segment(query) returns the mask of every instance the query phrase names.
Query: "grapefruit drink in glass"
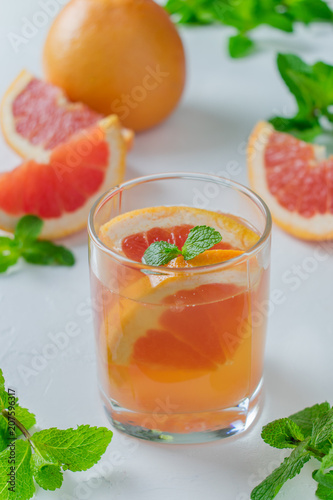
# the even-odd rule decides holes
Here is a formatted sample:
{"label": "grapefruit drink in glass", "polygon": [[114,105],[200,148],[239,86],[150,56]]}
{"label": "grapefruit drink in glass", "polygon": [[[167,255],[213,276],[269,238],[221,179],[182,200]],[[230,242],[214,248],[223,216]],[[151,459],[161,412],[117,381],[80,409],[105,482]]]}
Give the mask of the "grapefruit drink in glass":
{"label": "grapefruit drink in glass", "polygon": [[[191,443],[215,440],[242,432],[251,425],[259,411],[262,397],[262,376],[268,304],[271,218],[266,204],[249,189],[226,179],[204,174],[170,173],[134,179],[114,188],[99,199],[91,211],[89,221],[89,248],[92,296],[92,306],[94,313],[100,390],[106,410],[114,426],[125,433],[148,440],[169,443]],[[165,241],[182,248],[192,227],[207,225],[218,231],[222,238],[221,242],[188,261],[180,255],[161,267],[146,265],[143,255],[152,242]]]}

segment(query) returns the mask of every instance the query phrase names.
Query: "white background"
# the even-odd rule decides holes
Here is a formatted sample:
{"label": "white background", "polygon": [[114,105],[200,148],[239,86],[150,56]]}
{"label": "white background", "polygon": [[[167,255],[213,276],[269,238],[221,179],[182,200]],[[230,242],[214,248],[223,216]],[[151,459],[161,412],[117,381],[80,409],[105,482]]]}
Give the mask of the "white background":
{"label": "white background", "polygon": [[[194,446],[165,446],[123,437],[116,431],[112,444],[99,465],[85,473],[66,473],[63,488],[54,493],[38,490],[38,498],[42,499],[200,500],[247,500],[253,487],[275,467],[283,457],[283,453],[264,444],[260,437],[261,426],[269,421],[292,413],[312,404],[328,400],[333,404],[332,367],[333,343],[333,268],[332,245],[321,252],[325,260],[316,259],[318,245],[297,240],[274,227],[273,235],[271,287],[283,291],[284,302],[272,310],[269,323],[265,369],[266,402],[258,423],[242,438]],[[244,144],[255,123],[274,114],[293,113],[294,103],[276,72],[275,55],[277,50],[300,53],[309,63],[320,59],[333,63],[333,37],[331,27],[318,25],[307,29],[298,29],[295,36],[285,35],[269,30],[259,30],[255,37],[260,41],[260,53],[238,62],[226,56],[225,44],[229,30],[216,27],[182,30],[188,65],[187,87],[182,103],[170,119],[159,127],[138,136],[133,150],[128,157],[127,178],[156,172],[182,170],[224,174],[232,161],[240,165],[234,180],[247,184]],[[8,275],[0,277],[0,365],[9,384],[16,389],[22,403],[38,414],[38,426],[67,428],[79,424],[108,425],[96,388],[93,330],[88,311],[89,290],[86,234],[82,233],[64,242],[75,252],[77,263],[73,268],[44,268],[25,265]],[[48,26],[39,28],[34,36],[15,53],[8,39],[9,31],[20,35],[24,16],[31,20],[40,9],[38,0],[0,1],[0,95],[24,67],[41,77],[41,53]],[[288,500],[314,500],[315,486],[310,474],[316,463],[310,462],[304,468],[302,474],[284,487],[277,498]],[[46,345],[52,343],[50,336],[64,331],[72,321],[78,325],[81,332],[51,359],[44,362],[40,356]],[[0,170],[7,170],[17,165],[20,161],[0,137]],[[294,266],[301,266],[304,278],[292,281]],[[21,374],[26,369],[35,370],[27,378]]]}

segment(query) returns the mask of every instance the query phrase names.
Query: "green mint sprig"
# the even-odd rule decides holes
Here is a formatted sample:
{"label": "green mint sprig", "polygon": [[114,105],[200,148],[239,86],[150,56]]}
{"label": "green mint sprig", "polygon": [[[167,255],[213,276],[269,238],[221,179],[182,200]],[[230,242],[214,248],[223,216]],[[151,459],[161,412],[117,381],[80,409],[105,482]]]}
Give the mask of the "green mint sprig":
{"label": "green mint sprig", "polygon": [[[20,406],[17,398],[5,389],[5,381],[0,368],[0,499],[5,500],[29,500],[34,495],[36,487],[35,482],[44,489],[53,491],[61,487],[63,480],[63,471],[67,470],[76,471],[85,471],[97,463],[105,452],[112,438],[112,432],[104,427],[99,428],[86,425],[81,425],[74,429],[61,430],[56,428],[51,428],[30,434],[29,429],[37,423],[34,415],[26,409]],[[24,439],[16,439],[23,434]]]}
{"label": "green mint sprig", "polygon": [[312,476],[318,484],[316,496],[323,500],[333,500],[333,469],[333,443],[333,410],[327,401],[305,409],[289,417],[273,421],[264,427],[261,434],[264,441],[271,446],[278,448],[294,448],[291,453],[264,481],[254,488],[251,494],[251,500],[272,500],[278,493],[285,482],[299,474],[304,464],[313,457],[320,462],[320,467],[314,471]]}
{"label": "green mint sprig", "polygon": [[307,141],[311,141],[318,135],[326,130],[324,122],[333,124],[333,114],[330,109],[333,104],[333,66],[322,62],[318,62],[311,66],[307,64],[299,57],[293,54],[278,54],[277,59],[277,64],[280,74],[290,91],[294,95],[298,108],[294,117],[290,118],[275,116],[269,120],[276,130],[291,133],[299,138]]}
{"label": "green mint sprig", "polygon": [[43,221],[35,215],[26,215],[20,219],[15,229],[14,238],[0,236],[0,273],[4,272],[10,267],[16,264],[20,258],[32,264],[45,265],[56,265],[73,266],[76,261],[72,252],[63,246],[56,245],[50,241],[42,240],[37,239],[41,232],[43,225]]}
{"label": "green mint sprig", "polygon": [[322,0],[239,0],[235,3],[228,0],[167,0],[165,7],[169,13],[175,15],[175,19],[180,23],[187,24],[205,25],[215,23],[219,23],[235,28],[237,32],[234,36],[230,37],[228,46],[230,57],[237,58],[247,56],[255,50],[255,43],[250,37],[251,32],[260,26],[265,25],[289,33],[293,31],[295,23],[300,22],[306,25],[318,21],[333,22],[333,13],[328,4]]}
{"label": "green mint sprig", "polygon": [[186,261],[191,259],[209,249],[222,240],[221,234],[213,228],[208,226],[203,225],[201,226],[197,226],[191,229],[182,249],[179,249],[176,245],[163,241],[154,242],[148,247],[144,254],[143,259],[143,263],[153,266],[160,266],[166,264],[178,256],[182,255]]}

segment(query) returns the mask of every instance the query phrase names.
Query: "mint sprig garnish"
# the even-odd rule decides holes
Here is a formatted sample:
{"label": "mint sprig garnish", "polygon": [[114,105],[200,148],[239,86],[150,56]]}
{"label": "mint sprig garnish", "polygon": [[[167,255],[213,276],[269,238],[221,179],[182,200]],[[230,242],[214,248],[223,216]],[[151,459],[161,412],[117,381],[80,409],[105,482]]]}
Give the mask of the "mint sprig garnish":
{"label": "mint sprig garnish", "polygon": [[253,489],[250,500],[272,500],[278,493],[285,482],[294,477],[300,472],[304,464],[312,458],[317,459],[320,463],[319,469],[315,470],[312,476],[318,484],[316,494],[318,498],[325,500],[333,500],[333,454],[333,410],[327,402],[305,409],[286,418],[273,421],[264,427],[262,431],[262,438],[268,445],[278,448],[294,448],[290,456],[261,483]]}
{"label": "mint sprig garnish", "polygon": [[[18,399],[5,390],[3,373],[0,368],[0,499],[5,500],[28,500],[33,497],[36,488],[35,483],[44,489],[53,491],[61,487],[63,480],[63,472],[67,470],[76,471],[83,471],[88,469],[98,462],[106,450],[112,438],[112,432],[106,428],[91,427],[87,425],[81,425],[74,429],[61,430],[56,428],[52,428],[32,433],[28,432],[36,422],[35,415],[19,405]],[[22,433],[24,439],[16,439]]]}
{"label": "mint sprig garnish", "polygon": [[307,141],[311,141],[318,135],[328,129],[327,123],[333,124],[333,114],[331,110],[333,103],[333,66],[323,62],[318,62],[312,65],[308,65],[299,57],[293,54],[278,54],[277,59],[277,65],[281,76],[288,88],[295,98],[298,109],[295,115],[290,118],[279,116],[271,117],[270,121],[276,130],[291,133],[301,139]]}
{"label": "mint sprig garnish", "polygon": [[201,226],[197,226],[191,229],[182,249],[179,249],[176,245],[163,241],[154,242],[146,250],[142,259],[144,263],[153,266],[158,266],[165,265],[178,256],[182,255],[186,261],[191,259],[211,248],[222,240],[221,234],[213,228],[208,226],[203,225]]}
{"label": "mint sprig garnish", "polygon": [[72,252],[63,246],[56,245],[50,241],[42,240],[37,239],[41,232],[43,225],[43,221],[35,215],[27,215],[20,219],[15,229],[14,238],[0,236],[0,273],[7,271],[8,268],[16,264],[20,258],[32,264],[45,265],[56,265],[73,266],[76,261]]}

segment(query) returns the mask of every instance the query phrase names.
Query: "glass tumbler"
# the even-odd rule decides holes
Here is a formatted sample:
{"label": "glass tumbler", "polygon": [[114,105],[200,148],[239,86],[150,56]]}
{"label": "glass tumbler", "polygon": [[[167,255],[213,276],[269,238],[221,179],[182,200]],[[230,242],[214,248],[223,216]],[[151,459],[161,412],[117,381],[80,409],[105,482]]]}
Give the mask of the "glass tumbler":
{"label": "glass tumbler", "polygon": [[[265,203],[251,190],[235,182],[212,175],[179,172],[136,178],[112,189],[99,199],[91,210],[88,226],[92,305],[94,315],[99,389],[108,415],[114,427],[132,436],[164,443],[199,443],[223,438],[245,431],[254,420],[261,406],[264,352],[269,294],[269,279],[271,216]],[[106,223],[112,238],[117,233],[129,236],[136,235],[134,240],[140,242],[144,233],[160,227],[163,221],[157,214],[164,212],[173,216],[163,220],[164,227],[177,215],[177,231],[189,222],[188,214],[199,214],[206,226],[223,219],[221,231],[225,248],[236,248],[242,252],[229,260],[195,267],[149,266],[125,254],[121,246],[108,242],[101,235]],[[251,235],[249,244],[245,235]]]}

